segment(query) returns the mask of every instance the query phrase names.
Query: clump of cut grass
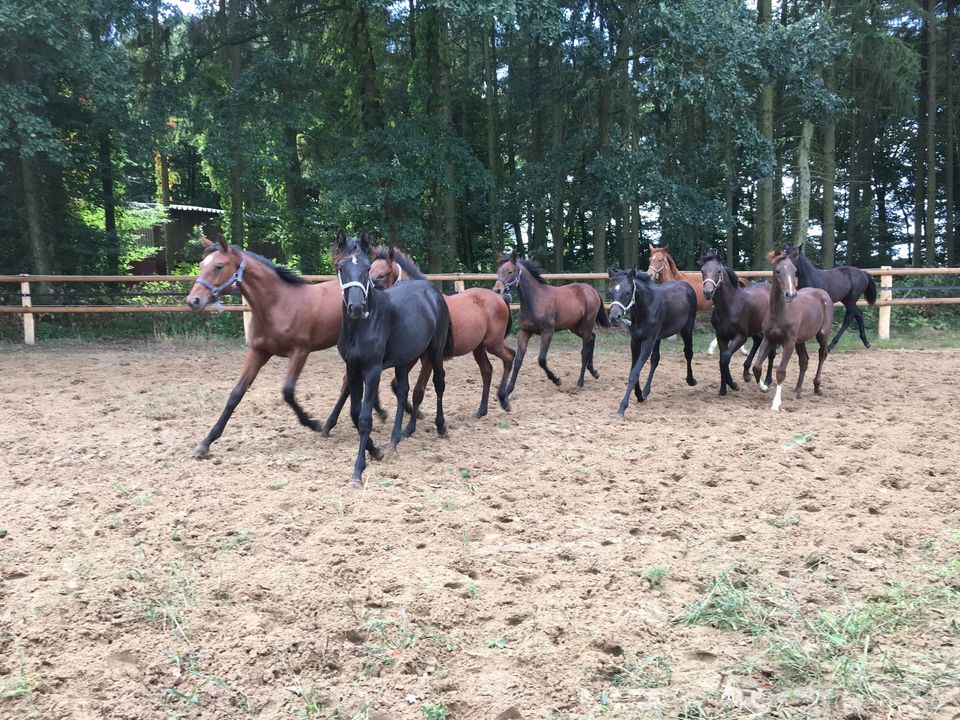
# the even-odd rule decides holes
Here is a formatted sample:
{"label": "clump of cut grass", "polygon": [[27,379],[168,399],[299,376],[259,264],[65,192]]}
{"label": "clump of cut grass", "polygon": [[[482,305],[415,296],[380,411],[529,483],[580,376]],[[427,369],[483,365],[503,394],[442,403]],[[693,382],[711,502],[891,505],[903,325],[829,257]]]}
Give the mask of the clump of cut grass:
{"label": "clump of cut grass", "polygon": [[344,612],[355,621],[360,632],[364,634],[366,641],[363,646],[365,655],[364,672],[370,676],[378,676],[385,670],[394,664],[403,651],[413,647],[419,638],[416,629],[403,618],[398,619],[374,610],[366,610],[358,612],[352,608]]}
{"label": "clump of cut grass", "polygon": [[650,588],[663,591],[663,582],[669,572],[669,568],[665,566],[656,565],[647,568],[641,571],[631,571],[630,574],[639,578],[647,582]]}
{"label": "clump of cut grass", "polygon": [[29,674],[24,666],[20,665],[18,671],[4,679],[0,684],[0,701],[11,701],[24,698],[31,698],[37,687],[37,683]]}
{"label": "clump of cut grass", "polygon": [[657,655],[653,655],[620,664],[611,671],[605,674],[606,678],[615,686],[624,688],[647,689],[666,687],[672,683],[672,667],[668,659]]}
{"label": "clump of cut grass", "polygon": [[752,635],[762,634],[766,629],[771,613],[771,604],[755,589],[750,587],[748,576],[738,569],[724,571],[713,577],[707,587],[704,597],[690,605],[672,621],[690,625],[705,625],[719,629],[745,632]]}

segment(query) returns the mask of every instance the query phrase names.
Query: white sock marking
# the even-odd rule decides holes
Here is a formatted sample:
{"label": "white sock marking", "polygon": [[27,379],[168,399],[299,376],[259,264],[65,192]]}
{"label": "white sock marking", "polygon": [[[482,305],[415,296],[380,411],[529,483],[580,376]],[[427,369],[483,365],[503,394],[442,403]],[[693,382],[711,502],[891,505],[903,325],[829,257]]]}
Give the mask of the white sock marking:
{"label": "white sock marking", "polygon": [[718,342],[716,337],[714,337],[710,344],[708,348],[708,354],[712,355],[715,351],[718,346]]}
{"label": "white sock marking", "polygon": [[781,393],[782,385],[778,383],[777,386],[776,391],[773,402],[771,408],[772,412],[778,412],[781,404]]}

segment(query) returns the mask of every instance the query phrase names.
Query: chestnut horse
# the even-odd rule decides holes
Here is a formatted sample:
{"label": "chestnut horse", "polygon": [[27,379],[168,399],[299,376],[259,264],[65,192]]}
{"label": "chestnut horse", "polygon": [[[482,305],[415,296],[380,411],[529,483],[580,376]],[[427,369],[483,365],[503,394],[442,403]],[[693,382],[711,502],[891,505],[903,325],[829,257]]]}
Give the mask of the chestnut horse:
{"label": "chestnut horse", "polygon": [[[647,274],[651,275],[656,282],[681,281],[687,283],[693,288],[696,295],[698,312],[708,310],[714,306],[712,302],[705,294],[701,273],[680,271],[669,252],[669,245],[658,247],[648,244],[650,251],[650,259],[648,265]],[[719,340],[715,337],[711,342],[707,353],[713,355]],[[745,287],[746,283],[742,280],[738,280],[740,286]]]}
{"label": "chestnut horse", "polygon": [[[746,382],[750,382],[750,367],[762,340],[762,325],[769,306],[769,299],[771,287],[770,283],[757,283],[745,288],[739,287],[738,278],[732,268],[723,265],[718,253],[712,249],[707,251],[699,258],[705,297],[713,303],[711,320],[720,348],[720,396],[726,396],[728,387],[736,391],[740,388],[731,376],[729,367],[732,356],[749,338],[753,340],[752,348],[743,366],[743,377]],[[771,383],[773,361],[776,347],[770,349],[766,381],[767,386]]]}
{"label": "chestnut horse", "polygon": [[[207,456],[212,443],[221,437],[228,420],[265,363],[274,355],[289,358],[288,370],[283,386],[283,398],[293,409],[301,423],[312,430],[319,430],[319,423],[311,418],[296,401],[294,392],[297,380],[310,353],[335,346],[340,333],[342,300],[337,282],[310,284],[298,275],[256,254],[228,244],[222,234],[215,243],[203,236],[204,251],[199,275],[186,300],[191,310],[200,311],[212,304],[218,304],[220,295],[235,288],[240,291],[251,310],[248,345],[240,376],[218,420],[193,452],[196,457]],[[377,412],[384,418],[385,414],[377,401]]]}
{"label": "chestnut horse", "polygon": [[782,344],[782,356],[777,369],[777,388],[770,410],[778,412],[781,404],[781,391],[786,369],[792,350],[796,350],[799,361],[799,375],[795,390],[796,398],[800,397],[804,376],[808,363],[808,355],[805,345],[806,341],[816,336],[819,346],[819,359],[814,382],[815,394],[820,395],[821,373],[823,365],[829,351],[828,342],[833,320],[833,302],[825,291],[818,288],[798,288],[797,270],[790,257],[775,250],[767,255],[773,265],[773,279],[769,303],[769,310],[763,322],[763,339],[753,366],[754,374],[761,390],[765,392],[768,386],[760,381],[763,359],[771,347]]}
{"label": "chestnut horse", "polygon": [[[497,395],[503,409],[510,410],[505,390],[509,372],[516,353],[503,342],[511,330],[511,315],[509,306],[504,299],[491,290],[483,288],[472,288],[458,294],[444,297],[449,310],[453,339],[452,357],[472,353],[479,367],[483,384],[481,403],[474,417],[480,418],[486,415],[493,370],[487,351],[500,358],[503,364],[503,373]],[[398,282],[413,279],[427,279],[410,256],[394,247],[381,245],[373,250],[370,277],[375,287],[386,290]],[[423,363],[414,394],[423,393],[432,371]]]}
{"label": "chestnut horse", "polygon": [[520,300],[518,343],[512,375],[504,397],[512,394],[531,334],[541,335],[539,365],[556,386],[562,382],[547,366],[546,357],[555,330],[570,330],[582,338],[581,369],[577,386],[584,386],[585,371],[589,369],[594,378],[599,378],[599,373],[593,366],[596,324],[606,327],[610,325],[605,308],[599,293],[593,286],[585,283],[574,283],[557,287],[550,286],[543,278],[539,266],[532,261],[519,259],[515,251],[500,256],[494,290],[503,296],[510,297],[515,290]]}

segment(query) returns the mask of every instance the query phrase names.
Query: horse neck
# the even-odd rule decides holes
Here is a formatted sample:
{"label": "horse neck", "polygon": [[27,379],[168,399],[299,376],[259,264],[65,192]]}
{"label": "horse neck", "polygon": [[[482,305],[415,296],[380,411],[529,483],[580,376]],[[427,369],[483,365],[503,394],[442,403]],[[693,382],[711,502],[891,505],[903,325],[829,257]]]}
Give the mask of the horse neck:
{"label": "horse neck", "polygon": [[721,268],[721,279],[714,294],[713,301],[715,305],[725,308],[732,305],[741,289],[738,284],[730,282],[730,278],[725,269]]}
{"label": "horse neck", "polygon": [[819,269],[815,267],[809,259],[805,255],[799,254],[795,265],[797,269],[799,284],[805,287],[810,286],[813,282]]}
{"label": "horse neck", "polygon": [[248,305],[255,316],[265,317],[276,304],[281,297],[283,292],[281,288],[285,284],[275,272],[247,254],[247,264],[244,270],[243,278],[238,287]]}
{"label": "horse neck", "polygon": [[672,281],[683,280],[683,275],[679,270],[671,255],[667,255],[665,261],[665,265],[663,273],[665,280]]}
{"label": "horse neck", "polygon": [[517,291],[522,301],[533,302],[542,291],[541,285],[529,270],[525,267],[518,265],[520,276],[520,280],[517,286]]}
{"label": "horse neck", "polygon": [[770,294],[770,315],[775,318],[783,315],[786,305],[786,300],[784,299],[782,287],[776,274],[774,274]]}

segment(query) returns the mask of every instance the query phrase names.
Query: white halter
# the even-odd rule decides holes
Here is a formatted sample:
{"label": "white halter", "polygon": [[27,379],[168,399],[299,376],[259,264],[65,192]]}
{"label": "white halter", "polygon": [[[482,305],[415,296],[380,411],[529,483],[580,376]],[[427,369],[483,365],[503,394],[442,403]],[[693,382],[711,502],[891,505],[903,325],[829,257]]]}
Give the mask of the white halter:
{"label": "white halter", "polygon": [[611,308],[615,305],[621,307],[624,313],[624,314],[635,304],[636,300],[637,287],[636,280],[633,280],[633,286],[634,290],[632,294],[631,300],[628,305],[624,305],[620,302],[616,300],[611,302]]}
{"label": "white halter", "polygon": [[[338,281],[340,285],[342,293],[342,299],[345,306],[347,305],[346,292],[350,287],[358,287],[363,291],[364,297],[364,302],[366,302],[370,287],[369,275],[365,284],[358,281],[343,282],[339,271],[338,269],[337,274]],[[365,319],[369,316],[369,311],[365,310],[362,317]]]}

